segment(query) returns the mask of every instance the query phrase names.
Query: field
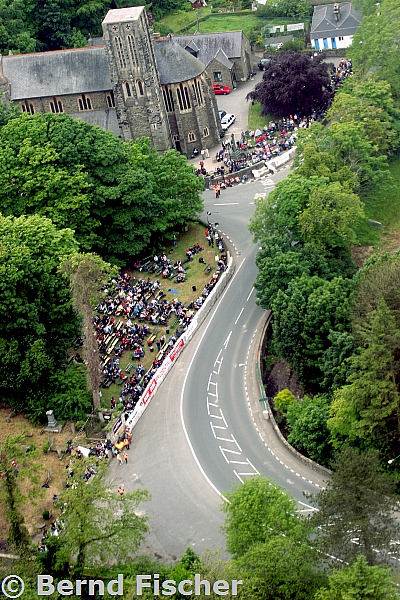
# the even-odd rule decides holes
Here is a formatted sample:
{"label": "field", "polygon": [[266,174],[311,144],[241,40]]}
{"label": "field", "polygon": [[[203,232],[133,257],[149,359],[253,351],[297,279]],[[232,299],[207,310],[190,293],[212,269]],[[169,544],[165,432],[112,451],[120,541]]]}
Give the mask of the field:
{"label": "field", "polygon": [[[179,10],[166,16],[162,18],[159,22],[167,26],[172,32],[177,33],[182,29],[192,24],[196,24],[196,11],[192,9],[187,11]],[[208,6],[197,10],[198,15],[199,19],[211,13],[211,8],[212,7]],[[157,22],[155,25],[155,32],[157,29]]]}
{"label": "field", "polygon": [[[255,28],[259,30],[263,27],[267,25],[271,26],[277,24],[286,23],[288,19],[270,19],[257,17],[253,11],[234,13],[229,12],[217,13],[211,13],[211,7],[206,7],[198,10],[199,22],[198,28],[195,11],[177,11],[176,13],[165,16],[159,22],[167,26],[174,34],[192,34],[199,29],[201,33],[211,33],[238,30],[242,30],[248,37],[251,30]],[[157,23],[155,27],[157,30]]]}

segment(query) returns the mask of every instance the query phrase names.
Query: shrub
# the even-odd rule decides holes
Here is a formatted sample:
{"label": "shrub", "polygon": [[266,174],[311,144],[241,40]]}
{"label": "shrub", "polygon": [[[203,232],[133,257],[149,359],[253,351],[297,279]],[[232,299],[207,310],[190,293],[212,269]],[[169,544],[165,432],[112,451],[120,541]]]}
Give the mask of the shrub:
{"label": "shrub", "polygon": [[295,403],[295,398],[292,392],[288,389],[283,389],[276,395],[274,399],[274,403],[275,409],[283,414],[286,414],[290,405]]}

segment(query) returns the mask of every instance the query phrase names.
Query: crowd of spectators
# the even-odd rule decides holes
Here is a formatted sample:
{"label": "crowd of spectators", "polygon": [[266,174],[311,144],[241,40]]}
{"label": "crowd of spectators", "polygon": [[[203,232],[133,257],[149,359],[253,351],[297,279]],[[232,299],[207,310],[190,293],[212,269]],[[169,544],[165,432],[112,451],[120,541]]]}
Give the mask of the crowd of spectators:
{"label": "crowd of spectators", "polygon": [[[92,319],[98,343],[102,373],[102,387],[108,387],[114,383],[122,384],[119,393],[119,401],[127,412],[133,410],[140,399],[147,385],[179,337],[189,326],[197,310],[201,307],[226,267],[227,260],[222,239],[211,225],[207,234],[210,246],[216,244],[221,255],[209,283],[205,286],[201,295],[187,306],[176,298],[168,300],[161,286],[160,279],[153,280],[149,277],[137,279],[129,272],[122,273],[101,289],[103,298],[96,308],[97,314]],[[179,277],[185,278],[185,264],[195,259],[202,251],[201,246],[197,243],[185,250],[186,260],[172,262],[165,253],[155,255],[149,259],[135,263],[135,267],[141,272],[161,274],[161,278],[166,278],[171,270],[176,274],[175,281],[179,282]],[[147,351],[154,353],[154,357],[147,371],[141,363]],[[121,358],[124,352],[129,352],[133,362],[123,369],[121,367]],[[159,340],[157,334],[160,326],[165,327],[165,335],[161,329]],[[204,258],[200,256],[198,261],[205,264]],[[175,332],[169,336],[170,328]],[[112,404],[117,404],[113,398]],[[209,265],[210,272],[213,268]]]}

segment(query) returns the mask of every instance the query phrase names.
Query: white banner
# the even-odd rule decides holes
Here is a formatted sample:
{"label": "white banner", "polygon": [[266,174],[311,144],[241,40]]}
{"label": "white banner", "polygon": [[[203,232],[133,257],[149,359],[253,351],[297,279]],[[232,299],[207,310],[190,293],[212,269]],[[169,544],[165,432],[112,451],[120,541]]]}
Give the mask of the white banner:
{"label": "white banner", "polygon": [[304,30],[304,23],[298,23],[296,24],[288,24],[287,27],[287,31],[295,31]]}

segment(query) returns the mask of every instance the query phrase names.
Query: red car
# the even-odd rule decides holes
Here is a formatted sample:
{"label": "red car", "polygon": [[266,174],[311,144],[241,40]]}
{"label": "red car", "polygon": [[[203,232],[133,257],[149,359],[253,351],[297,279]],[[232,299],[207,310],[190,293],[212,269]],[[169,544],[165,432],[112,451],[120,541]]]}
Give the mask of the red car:
{"label": "red car", "polygon": [[213,84],[213,87],[215,95],[226,95],[230,93],[231,89],[229,86],[225,86],[218,84]]}

